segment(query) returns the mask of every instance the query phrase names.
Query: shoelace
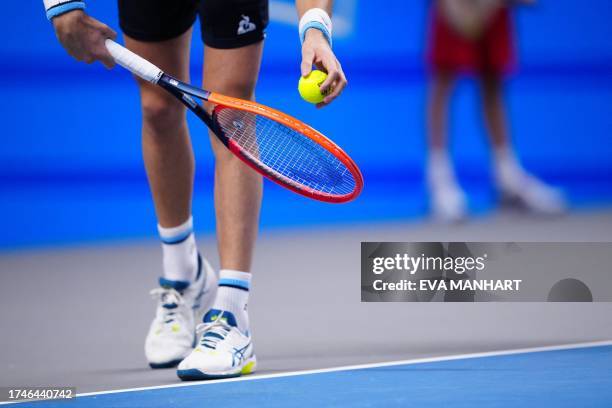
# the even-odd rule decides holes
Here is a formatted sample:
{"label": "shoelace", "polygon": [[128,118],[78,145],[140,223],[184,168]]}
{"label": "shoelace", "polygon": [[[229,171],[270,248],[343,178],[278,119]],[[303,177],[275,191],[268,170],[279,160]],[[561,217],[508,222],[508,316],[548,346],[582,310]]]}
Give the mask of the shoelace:
{"label": "shoelace", "polygon": [[165,323],[169,323],[173,322],[176,314],[176,311],[179,306],[185,304],[181,294],[173,288],[157,288],[152,290],[151,290],[150,294],[162,304],[163,315],[162,318]]}
{"label": "shoelace", "polygon": [[218,343],[223,340],[231,330],[231,326],[227,324],[226,320],[222,319],[223,312],[218,315],[214,321],[206,323],[201,323],[196,326],[196,330],[197,336],[201,336],[200,345],[212,349],[216,349]]}

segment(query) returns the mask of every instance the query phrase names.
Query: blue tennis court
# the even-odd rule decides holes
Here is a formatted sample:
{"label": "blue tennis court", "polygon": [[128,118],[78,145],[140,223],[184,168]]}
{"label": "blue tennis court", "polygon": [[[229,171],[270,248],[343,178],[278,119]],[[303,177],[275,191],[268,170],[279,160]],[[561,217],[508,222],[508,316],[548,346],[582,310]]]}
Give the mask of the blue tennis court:
{"label": "blue tennis court", "polygon": [[[280,407],[345,406],[363,407],[380,406],[416,407],[441,406],[468,407],[478,406],[497,407],[609,407],[612,402],[612,344],[608,342],[582,345],[445,357],[430,359],[368,365],[300,373],[294,373],[147,389],[122,391],[106,394],[80,396],[72,406],[87,407],[190,407],[213,406],[235,407],[254,406]],[[67,402],[23,404],[19,406],[52,407],[63,407]]]}

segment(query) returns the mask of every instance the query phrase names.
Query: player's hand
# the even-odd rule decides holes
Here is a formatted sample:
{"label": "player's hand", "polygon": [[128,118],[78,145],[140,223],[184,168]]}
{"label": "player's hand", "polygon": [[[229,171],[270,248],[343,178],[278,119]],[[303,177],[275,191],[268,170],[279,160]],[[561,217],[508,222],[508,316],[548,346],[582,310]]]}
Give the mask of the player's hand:
{"label": "player's hand", "polygon": [[322,102],[316,105],[319,108],[328,105],[337,97],[338,97],[347,84],[347,80],[340,64],[323,34],[319,30],[313,29],[309,29],[306,33],[302,48],[301,76],[306,76],[311,72],[313,64],[320,70],[327,72],[328,76],[320,88],[322,93],[325,94],[331,89]]}
{"label": "player's hand", "polygon": [[85,14],[82,10],[74,10],[56,17],[52,19],[57,37],[63,46],[71,56],[78,60],[89,64],[95,61],[100,61],[108,68],[112,68],[115,64],[114,60],[108,51],[105,45],[106,38],[116,39],[116,32],[106,25]]}

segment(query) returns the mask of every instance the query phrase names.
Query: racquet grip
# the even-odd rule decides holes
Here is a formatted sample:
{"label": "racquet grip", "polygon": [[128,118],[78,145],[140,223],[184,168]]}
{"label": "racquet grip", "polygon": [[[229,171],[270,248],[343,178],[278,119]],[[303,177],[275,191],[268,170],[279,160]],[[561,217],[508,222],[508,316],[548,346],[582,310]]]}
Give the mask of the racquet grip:
{"label": "racquet grip", "polygon": [[109,52],[114,59],[116,63],[122,66],[134,74],[147,81],[156,84],[163,73],[158,67],[136,54],[110,39],[106,39],[105,44]]}

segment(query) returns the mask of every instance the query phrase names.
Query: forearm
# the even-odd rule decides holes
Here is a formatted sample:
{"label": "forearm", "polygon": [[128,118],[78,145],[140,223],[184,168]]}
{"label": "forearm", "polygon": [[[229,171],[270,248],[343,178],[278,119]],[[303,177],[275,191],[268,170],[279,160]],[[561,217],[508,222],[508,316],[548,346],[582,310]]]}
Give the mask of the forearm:
{"label": "forearm", "polygon": [[312,8],[320,8],[324,10],[331,16],[332,12],[333,0],[296,0],[295,5],[296,3],[296,7],[298,14],[298,18],[302,17],[306,11]]}

